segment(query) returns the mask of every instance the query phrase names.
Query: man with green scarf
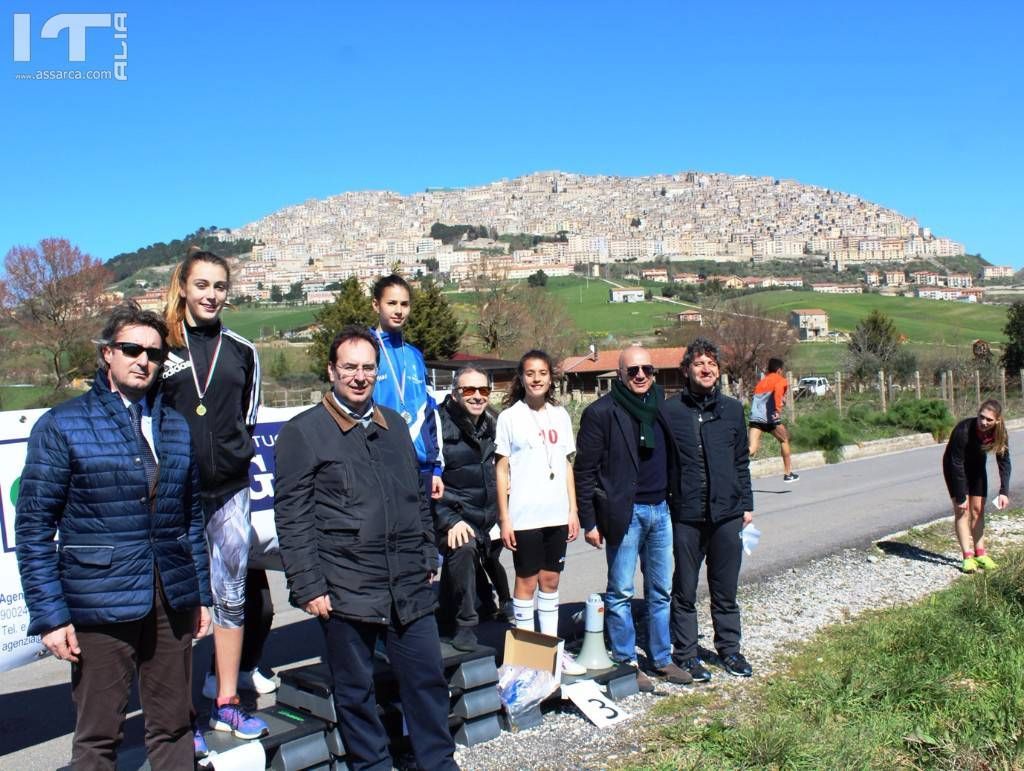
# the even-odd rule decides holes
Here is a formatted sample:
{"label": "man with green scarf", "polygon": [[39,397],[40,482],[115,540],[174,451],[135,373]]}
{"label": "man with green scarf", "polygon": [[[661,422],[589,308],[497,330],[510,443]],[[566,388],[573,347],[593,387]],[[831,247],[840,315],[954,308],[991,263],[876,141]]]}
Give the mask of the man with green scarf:
{"label": "man with green scarf", "polygon": [[[631,608],[637,562],[641,564],[647,608],[647,657],[652,672],[675,684],[692,683],[691,675],[672,661],[669,629],[673,563],[672,550],[672,526],[668,506],[670,465],[676,457],[671,431],[660,413],[661,389],[653,383],[655,372],[649,351],[635,344],[620,351],[618,377],[612,384],[611,392],[590,405],[582,414],[574,470],[579,519],[587,542],[599,549],[607,541],[608,585],[604,604],[613,660],[637,666],[636,635]],[[652,691],[654,684],[638,667],[638,681],[642,690]]]}

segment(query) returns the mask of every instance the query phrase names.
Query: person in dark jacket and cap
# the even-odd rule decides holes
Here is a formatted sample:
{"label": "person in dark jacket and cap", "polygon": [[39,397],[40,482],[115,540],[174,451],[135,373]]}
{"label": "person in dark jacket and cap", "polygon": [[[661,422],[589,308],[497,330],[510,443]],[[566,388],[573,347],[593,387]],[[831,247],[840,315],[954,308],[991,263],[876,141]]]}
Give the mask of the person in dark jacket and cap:
{"label": "person in dark jacket and cap", "polygon": [[[435,503],[435,521],[444,558],[441,593],[442,611],[448,621],[454,616],[456,631],[451,644],[458,650],[473,651],[477,646],[476,629],[479,619],[477,608],[477,583],[490,549],[490,532],[497,522],[495,451],[495,419],[487,412],[490,387],[487,375],[470,366],[456,372],[452,391],[440,408],[444,469],[442,477],[445,492]],[[508,597],[507,580],[504,592]]]}
{"label": "person in dark jacket and cap", "polygon": [[211,596],[198,472],[185,419],[154,396],[151,387],[167,355],[166,326],[161,317],[130,302],[113,310],[98,342],[101,365],[90,392],[55,407],[38,420],[30,436],[16,512],[17,558],[30,618],[28,634],[41,634],[43,643],[57,658],[71,662],[72,693],[77,715],[70,765],[77,769],[115,769],[132,680],[137,670],[148,757],[152,769],[173,771],[194,766],[190,725],[192,640],[209,630]]}
{"label": "person in dark jacket and cap", "polygon": [[320,404],[294,417],[280,431],[276,445],[275,519],[291,602],[320,620],[325,637],[339,727],[351,769],[391,768],[388,737],[378,715],[373,682],[374,645],[382,637],[397,683],[416,763],[423,769],[455,769],[454,744],[448,725],[449,693],[443,670],[431,579],[438,563],[430,504],[421,484],[417,456],[404,421],[397,412],[374,403],[373,394],[380,356],[378,340],[365,328],[350,325],[337,333],[329,349],[328,377],[333,385]]}
{"label": "person in dark jacket and cap", "polygon": [[715,647],[724,669],[735,676],[751,676],[752,669],[741,652],[740,610],[736,600],[742,553],[741,529],[753,519],[753,502],[744,411],[740,402],[719,392],[719,350],[711,341],[698,337],[687,347],[681,365],[684,384],[679,395],[662,403],[663,414],[670,425],[678,455],[670,506],[672,515],[675,565],[672,598],[672,638],[674,659],[698,682],[712,679],[698,654],[696,591],[701,564],[706,560]]}

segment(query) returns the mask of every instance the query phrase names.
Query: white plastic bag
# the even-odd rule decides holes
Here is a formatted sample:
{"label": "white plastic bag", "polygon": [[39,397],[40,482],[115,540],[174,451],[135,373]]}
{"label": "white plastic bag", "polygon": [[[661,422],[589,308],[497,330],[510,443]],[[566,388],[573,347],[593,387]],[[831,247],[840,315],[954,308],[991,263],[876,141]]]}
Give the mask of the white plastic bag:
{"label": "white plastic bag", "polygon": [[520,665],[502,666],[499,670],[498,690],[502,702],[511,720],[515,722],[518,717],[530,711],[558,689],[560,685],[550,672],[530,668]]}

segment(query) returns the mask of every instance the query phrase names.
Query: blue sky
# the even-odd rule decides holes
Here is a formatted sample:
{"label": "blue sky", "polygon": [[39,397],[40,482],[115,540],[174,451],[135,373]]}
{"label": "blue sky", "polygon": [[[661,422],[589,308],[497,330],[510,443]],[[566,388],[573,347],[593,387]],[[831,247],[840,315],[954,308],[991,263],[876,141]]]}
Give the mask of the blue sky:
{"label": "blue sky", "polygon": [[[850,192],[908,214],[997,264],[1024,266],[1020,237],[1024,90],[1024,56],[1018,41],[1024,15],[1017,3],[890,2],[831,3],[557,2],[313,2],[240,4],[60,2],[45,0],[31,4],[31,62],[13,63],[13,10],[4,13],[0,78],[0,150],[5,181],[0,199],[0,249],[62,235],[99,258],[181,236],[200,226],[239,226],[292,203],[351,190],[388,189],[409,193],[431,186],[473,185],[541,170],[637,175],[694,170],[776,176]],[[67,32],[55,41],[38,37],[44,20],[57,13],[127,11],[127,81],[16,81],[14,73],[46,68],[110,68],[115,43],[111,29],[89,29],[85,64],[67,64]]]}

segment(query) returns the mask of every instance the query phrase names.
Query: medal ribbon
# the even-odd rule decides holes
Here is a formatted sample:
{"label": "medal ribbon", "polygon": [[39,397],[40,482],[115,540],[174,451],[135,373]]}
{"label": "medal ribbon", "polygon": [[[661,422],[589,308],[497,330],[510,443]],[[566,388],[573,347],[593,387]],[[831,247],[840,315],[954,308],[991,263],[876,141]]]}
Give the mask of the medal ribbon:
{"label": "medal ribbon", "polygon": [[184,341],[192,364],[190,369],[198,397],[201,403],[209,387],[219,356],[221,348],[223,329],[219,332],[216,346],[203,387],[200,389],[198,377],[196,371],[195,363],[192,356],[188,338],[188,333],[184,320],[182,324]]}
{"label": "medal ribbon", "polygon": [[[396,385],[396,389],[398,393],[401,411],[405,412],[405,403],[404,399],[406,370],[405,365],[400,379],[385,344],[379,328],[375,330],[379,341],[381,349],[384,355]],[[402,361],[403,365],[405,364],[404,345],[404,338],[403,336],[402,346],[403,352]],[[404,416],[406,420],[410,419]]]}

